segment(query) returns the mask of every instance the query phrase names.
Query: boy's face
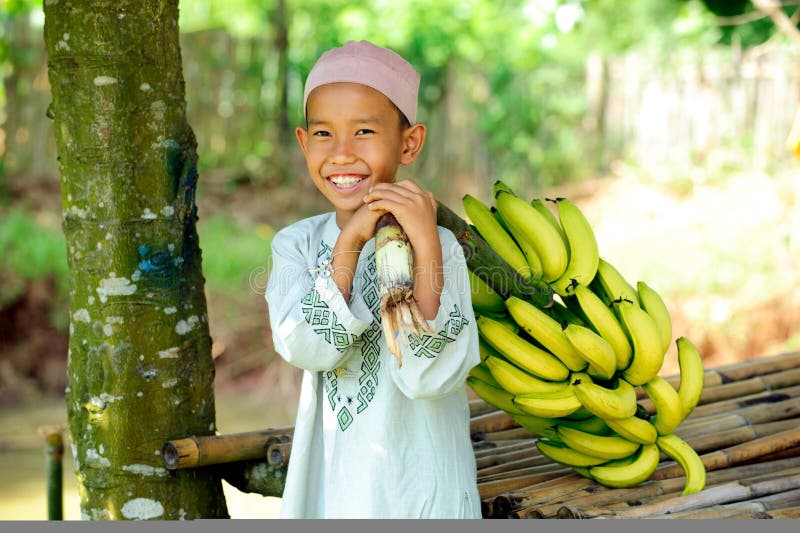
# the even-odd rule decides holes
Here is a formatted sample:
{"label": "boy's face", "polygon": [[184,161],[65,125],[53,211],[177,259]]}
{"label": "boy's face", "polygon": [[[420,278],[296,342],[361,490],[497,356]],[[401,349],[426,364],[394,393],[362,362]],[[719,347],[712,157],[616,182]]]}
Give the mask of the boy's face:
{"label": "boy's face", "polygon": [[331,83],[315,88],[308,97],[306,112],[308,129],[297,127],[296,134],[304,154],[309,172],[316,186],[335,208],[338,215],[347,218],[363,205],[363,198],[372,185],[383,182],[393,182],[399,165],[412,162],[421,147],[414,147],[415,142],[409,133],[415,126],[403,129],[399,112],[385,95],[367,86],[353,83]]}

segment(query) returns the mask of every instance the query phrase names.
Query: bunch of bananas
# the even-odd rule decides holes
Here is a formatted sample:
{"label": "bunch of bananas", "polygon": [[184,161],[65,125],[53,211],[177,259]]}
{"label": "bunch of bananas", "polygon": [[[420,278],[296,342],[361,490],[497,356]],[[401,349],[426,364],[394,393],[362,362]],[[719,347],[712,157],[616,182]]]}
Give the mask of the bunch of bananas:
{"label": "bunch of bananas", "polygon": [[[677,390],[658,374],[672,340],[672,325],[669,313],[660,295],[642,280],[632,287],[612,264],[600,256],[594,232],[585,216],[573,202],[564,198],[555,199],[555,212],[539,198],[526,203],[500,180],[494,184],[494,207],[466,194],[462,203],[475,231],[524,279],[543,279],[553,287],[553,305],[544,309],[516,296],[503,297],[483,280],[488,274],[470,271],[473,304],[480,336],[481,363],[472,369],[467,381],[474,392],[486,402],[510,414],[522,426],[538,436],[537,446],[541,454],[609,487],[631,487],[649,479],[660,462],[661,452],[681,465],[685,473],[684,495],[700,491],[705,487],[705,468],[696,451],[673,432],[697,405],[703,388],[704,372],[701,356],[695,346],[684,336],[677,339],[680,382]],[[657,410],[652,417],[637,401],[636,387],[642,388]]]}

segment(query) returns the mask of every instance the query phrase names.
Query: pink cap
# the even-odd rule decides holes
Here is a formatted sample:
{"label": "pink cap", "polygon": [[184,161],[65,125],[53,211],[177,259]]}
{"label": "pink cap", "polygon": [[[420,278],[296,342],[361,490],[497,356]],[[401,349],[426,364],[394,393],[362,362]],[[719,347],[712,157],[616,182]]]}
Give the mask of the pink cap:
{"label": "pink cap", "polygon": [[305,115],[308,97],[312,90],[322,85],[338,82],[348,82],[361,84],[379,91],[392,101],[405,116],[412,125],[416,121],[417,97],[420,81],[419,75],[409,63],[398,54],[388,49],[377,46],[365,40],[357,42],[349,40],[344,46],[328,50],[319,58],[307,77],[304,93],[303,107]]}

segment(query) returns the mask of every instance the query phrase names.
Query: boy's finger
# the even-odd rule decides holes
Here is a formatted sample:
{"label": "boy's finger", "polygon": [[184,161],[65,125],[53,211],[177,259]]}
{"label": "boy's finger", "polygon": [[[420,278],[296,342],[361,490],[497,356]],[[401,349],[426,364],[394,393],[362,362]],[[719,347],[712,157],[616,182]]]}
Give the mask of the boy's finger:
{"label": "boy's finger", "polygon": [[395,183],[396,185],[419,194],[423,194],[425,191],[415,182],[409,179],[405,179]]}
{"label": "boy's finger", "polygon": [[403,198],[409,201],[413,201],[415,195],[406,189],[395,187],[393,188],[381,187],[379,188],[375,188],[365,196],[365,200],[370,201],[385,198],[395,198],[393,199]]}

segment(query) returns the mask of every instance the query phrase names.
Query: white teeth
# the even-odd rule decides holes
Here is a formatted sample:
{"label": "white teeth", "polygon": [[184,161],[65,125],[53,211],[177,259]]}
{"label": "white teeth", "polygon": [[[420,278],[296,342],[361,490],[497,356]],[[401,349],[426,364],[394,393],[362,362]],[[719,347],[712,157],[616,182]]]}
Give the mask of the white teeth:
{"label": "white teeth", "polygon": [[340,187],[349,187],[354,185],[362,180],[364,178],[356,177],[334,177],[330,179],[334,184]]}

